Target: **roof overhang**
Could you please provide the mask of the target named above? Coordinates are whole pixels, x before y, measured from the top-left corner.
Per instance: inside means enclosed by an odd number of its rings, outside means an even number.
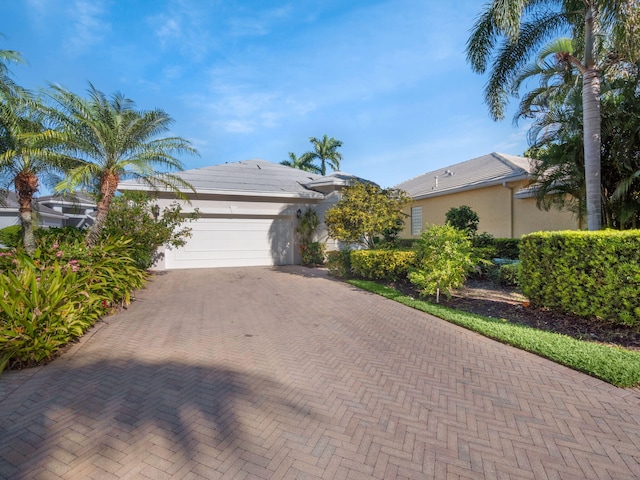
[[[521,181],[530,179],[528,174],[519,174],[511,176],[498,178],[490,181],[483,181],[469,184],[447,189],[434,190],[424,194],[413,196],[413,200],[419,200],[428,198],[442,196],[462,192],[497,186],[507,186],[508,183]]]
[[[211,189],[204,189],[200,188],[195,191],[188,189],[179,189],[180,193],[186,196],[193,195],[224,196],[252,197],[271,198],[302,199],[324,199],[324,194],[313,191],[295,192],[273,191],[254,191]],[[151,188],[150,186],[141,184],[130,184],[122,183],[118,186],[118,190],[139,191],[143,191],[161,193],[174,193],[174,191],[167,188]]]

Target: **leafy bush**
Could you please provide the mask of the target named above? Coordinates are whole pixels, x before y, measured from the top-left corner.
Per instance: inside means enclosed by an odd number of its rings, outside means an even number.
[[[392,240],[394,241],[387,242],[381,245],[381,248],[389,248],[401,250],[409,250],[413,249],[418,239],[410,238],[412,239],[400,238],[396,238]]]
[[[7,247],[14,248],[19,246],[21,242],[21,225],[12,225],[0,229],[0,244],[1,244]]]
[[[194,221],[199,215],[197,210],[185,216],[179,203],[174,202],[160,211],[153,198],[145,192],[125,192],[124,194],[113,199],[102,234],[103,239],[110,237],[128,237],[131,241],[128,250],[129,254],[139,268],[145,269],[149,268],[160,259],[162,254],[157,249],[163,245],[169,248],[177,248],[185,245],[187,240],[191,235],[191,229],[183,226],[184,223]]]
[[[520,285],[519,274],[520,276],[520,262],[515,262],[513,263],[509,263],[498,265],[496,270],[497,280],[501,285],[506,286],[511,286],[516,287]]]
[[[458,207],[452,207],[446,214],[446,223],[459,230],[465,231],[468,235],[473,235],[477,232],[479,220],[478,214],[468,206],[464,205]]]
[[[10,362],[21,365],[31,365],[51,358],[59,348],[83,333],[101,316],[119,306],[130,302],[132,291],[143,287],[146,276],[145,271],[137,268],[135,262],[126,252],[132,241],[121,238],[109,239],[90,249],[86,249],[83,236],[70,229],[63,229],[40,236],[33,257],[16,250],[0,253],[0,373]]]
[[[109,311],[119,307],[128,305],[131,301],[132,293],[144,286],[147,276],[146,271],[140,268],[138,263],[133,257],[128,255],[128,250],[131,246],[131,239],[119,237],[104,240],[90,250],[91,256],[91,276],[88,280],[88,284],[91,291],[99,295],[103,300],[103,307]]]
[[[496,252],[495,257],[499,258],[515,260],[519,259],[520,244],[521,240],[518,238],[494,238],[493,240]]]
[[[325,244],[314,240],[319,226],[319,217],[315,210],[308,206],[303,213],[299,216],[298,224],[296,227],[296,231],[299,241],[299,249],[301,256],[301,261],[302,265],[320,265],[324,264],[325,256]]]
[[[351,267],[351,261],[350,259],[351,249],[346,248],[338,251],[331,251],[326,254],[326,264],[329,274],[330,274],[339,278],[348,278],[352,276]]]
[[[0,276],[0,325],[0,373],[10,360],[26,365],[35,364],[49,358],[61,347],[75,337],[79,336],[96,321],[100,312],[101,298],[89,288],[87,272],[80,272],[68,265],[55,260],[51,265],[39,267],[27,254],[16,254],[16,268]]]
[[[325,262],[325,243],[314,241],[316,242],[302,243],[299,246],[301,257],[301,261],[302,265],[323,265]]]
[[[387,250],[355,250],[351,252],[351,267],[354,275],[366,279],[376,279],[395,280],[406,277],[415,259],[415,253],[411,251]]]
[[[486,232],[482,233],[471,237],[472,244],[478,255],[485,259],[501,258],[515,260],[519,259],[519,248],[521,240],[518,238],[496,238]]]
[[[523,292],[534,304],[583,316],[594,316],[625,325],[640,325],[640,248],[640,231],[635,231],[563,232],[540,232],[523,236],[521,247],[521,284]]]
[[[467,274],[473,266],[471,243],[466,233],[449,225],[432,225],[423,232],[416,246],[416,253],[415,268],[410,271],[408,277],[411,283],[421,289],[421,295],[429,295],[436,294],[436,301],[439,301],[439,294],[442,289],[449,295],[452,289],[460,286],[464,283]]]

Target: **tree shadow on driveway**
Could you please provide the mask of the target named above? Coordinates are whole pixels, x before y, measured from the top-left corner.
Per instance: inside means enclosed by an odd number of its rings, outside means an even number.
[[[217,467],[242,454],[241,445],[247,440],[265,445],[273,439],[273,427],[264,428],[278,418],[288,417],[288,423],[294,426],[313,417],[303,396],[264,376],[223,368],[191,365],[179,362],[143,363],[136,360],[99,360],[78,366],[56,361],[26,381],[28,386],[22,385],[0,402],[0,478],[33,479],[44,473],[67,477],[87,478],[107,472],[117,477],[132,473],[132,469],[159,468],[166,474],[179,475],[193,468],[209,469],[202,475],[215,474]],[[10,373],[0,381],[12,382]]]

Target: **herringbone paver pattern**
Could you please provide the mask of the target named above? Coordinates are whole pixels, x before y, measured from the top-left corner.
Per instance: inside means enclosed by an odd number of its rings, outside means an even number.
[[[63,356],[47,366],[20,372],[7,372],[0,377],[0,477],[11,479],[445,479],[625,479],[640,478],[640,396],[637,390],[621,390],[532,355],[492,341],[442,321],[298,267],[174,271],[158,276],[129,309],[107,319]]]

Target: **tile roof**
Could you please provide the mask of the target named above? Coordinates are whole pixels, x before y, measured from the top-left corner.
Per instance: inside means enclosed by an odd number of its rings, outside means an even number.
[[[374,184],[373,182],[351,174],[340,171],[335,171],[325,176],[321,176],[305,185],[308,188],[327,193],[350,185],[356,182]]]
[[[531,169],[528,158],[494,152],[489,154],[423,174],[401,183],[393,187],[406,191],[413,199],[447,194],[465,190],[469,190],[499,184],[506,181],[514,181],[527,179]]]
[[[322,178],[322,176],[274,163],[258,159],[222,164],[179,172],[175,174],[193,186],[198,193],[239,195],[238,194],[261,196],[315,198],[323,198],[323,194],[307,189],[304,185],[315,180]],[[148,189],[145,185],[135,180],[127,180],[120,183],[119,188],[123,190]]]
[[[77,191],[71,194],[69,193],[62,194],[41,196],[36,199],[40,203],[55,205],[67,205],[90,206],[95,206],[96,202],[87,192]]]

